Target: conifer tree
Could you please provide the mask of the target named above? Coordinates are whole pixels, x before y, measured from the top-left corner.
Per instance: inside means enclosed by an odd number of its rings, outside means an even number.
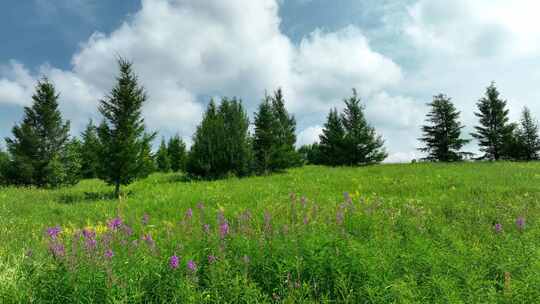
[[[144,120],[141,111],[147,97],[143,88],[138,84],[138,80],[132,69],[132,63],[120,57],[118,61],[120,72],[116,84],[109,95],[100,102],[99,110],[105,119],[98,129],[98,135],[101,143],[100,156],[102,166],[99,177],[115,187],[115,195],[118,196],[120,192],[120,186],[129,184],[138,178],[146,176],[148,172],[149,161],[153,162],[149,154],[149,144],[156,135],[145,132]]]
[[[9,168],[10,164],[10,160],[9,155],[8,153],[1,149],[0,150],[0,185],[4,185],[8,184]]]
[[[318,165],[323,164],[322,158],[321,156],[320,147],[319,143],[314,143],[310,145],[304,145],[298,149],[298,153],[299,153],[304,163],[304,164],[313,165]]]
[[[332,166],[338,166],[346,164],[345,130],[340,117],[336,108],[330,111],[328,116],[321,135],[320,136],[320,145],[321,157],[324,164]]]
[[[254,124],[254,129],[253,147],[256,166],[258,173],[267,174],[277,169],[278,165],[275,159],[279,152],[280,145],[277,133],[279,126],[271,102],[270,96],[266,96],[260,105],[257,113],[255,113]]]
[[[277,137],[277,146],[275,149],[274,162],[278,168],[275,169],[284,169],[292,167],[299,164],[300,160],[299,156],[296,152],[295,146],[296,142],[296,121],[294,117],[288,113],[285,107],[285,101],[281,87],[274,92],[272,99],[272,108],[276,121],[275,127],[276,129],[275,133]]]
[[[519,127],[516,128],[515,137],[517,144],[517,148],[518,150],[515,156],[516,159],[528,161],[537,160],[539,159],[540,145],[539,128],[538,123],[532,115],[530,111],[527,107],[524,107],[521,118]]]
[[[433,101],[427,104],[431,108],[426,119],[427,125],[422,126],[423,137],[419,139],[426,145],[418,150],[429,154],[425,160],[436,161],[449,162],[462,160],[464,156],[471,153],[461,152],[462,147],[467,144],[471,140],[461,139],[461,131],[464,127],[459,121],[460,112],[457,111],[450,98],[445,95],[441,94],[433,97]]]
[[[178,134],[169,139],[167,150],[171,165],[171,170],[174,172],[185,171],[186,162],[187,160],[186,145],[180,136]]]
[[[46,77],[37,82],[36,93],[32,96],[33,102],[31,106],[24,109],[24,117],[22,123],[13,127],[13,138],[6,138],[7,147],[12,159],[10,165],[10,181],[15,184],[34,185],[41,187],[54,187],[69,182],[65,177],[71,174],[62,162],[66,155],[66,147],[69,141],[69,121],[64,122],[58,107],[58,95],[53,84]]]
[[[475,114],[480,120],[480,125],[475,127],[476,132],[470,134],[479,141],[480,149],[484,154],[481,159],[497,160],[508,157],[508,139],[512,138],[513,128],[512,124],[509,124],[509,119],[508,117],[509,111],[506,107],[507,103],[506,100],[501,99],[500,94],[493,82],[486,90],[485,96],[481,98],[477,104],[478,110]]]
[[[171,164],[167,147],[165,140],[165,139],[162,138],[162,140],[158,150],[156,154],[156,162],[158,171],[163,172],[169,172],[171,169]]]
[[[99,153],[100,146],[97,129],[92,120],[90,120],[87,125],[81,136],[82,137],[81,158],[81,176],[88,179],[97,178],[100,164]]]
[[[208,179],[214,179],[224,177],[228,175],[244,176],[250,174],[252,166],[251,144],[248,132],[249,121],[240,100],[234,99],[230,100],[223,97],[219,108],[211,101],[201,123],[197,128],[188,158],[187,170],[190,175]]]
[[[360,103],[361,101],[357,94],[357,90],[353,89],[353,95],[344,101],[346,106],[341,118],[344,128],[346,134],[344,140],[347,165],[356,166],[366,164],[378,163],[384,160],[387,156],[384,146],[384,141],[381,136],[376,135],[374,128],[369,125],[365,118],[362,107]]]

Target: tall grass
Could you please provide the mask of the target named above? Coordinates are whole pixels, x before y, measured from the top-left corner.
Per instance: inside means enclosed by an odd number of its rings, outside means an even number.
[[[480,303],[535,302],[540,296],[539,226],[540,164],[501,163],[387,165],[354,169],[342,168],[306,167],[280,175],[209,182],[185,183],[176,175],[154,175],[129,187],[127,196],[119,201],[108,198],[109,188],[97,181],[86,181],[73,188],[53,191],[8,188],[0,191],[0,302],[5,303],[255,303],[262,302],[309,303],[317,302],[366,303]],[[59,226],[59,231],[46,229]]]

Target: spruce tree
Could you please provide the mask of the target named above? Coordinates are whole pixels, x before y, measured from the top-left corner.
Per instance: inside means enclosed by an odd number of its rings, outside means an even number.
[[[10,181],[17,184],[34,185],[40,187],[54,187],[68,182],[65,178],[68,170],[62,162],[66,152],[66,146],[69,141],[69,121],[64,122],[58,107],[58,95],[53,84],[46,77],[37,82],[36,93],[32,96],[33,102],[31,106],[24,108],[24,117],[22,123],[13,127],[13,138],[6,138],[8,150],[12,157],[10,172]]]
[[[540,145],[539,128],[538,123],[532,115],[530,111],[527,107],[524,107],[521,118],[519,127],[516,128],[515,138],[517,142],[517,146],[518,150],[515,158],[522,160],[530,161],[539,159]]]
[[[298,152],[302,159],[304,164],[313,165],[318,165],[323,164],[319,143],[314,143],[310,145],[305,145],[301,146],[298,150]]]
[[[423,137],[419,139],[426,145],[418,150],[422,152],[429,153],[425,160],[435,161],[450,162],[462,160],[464,156],[471,153],[460,152],[463,146],[470,142],[471,140],[461,139],[461,131],[464,127],[459,121],[460,112],[457,111],[450,98],[445,95],[441,94],[433,97],[433,101],[427,104],[431,108],[426,119],[427,125],[422,126]]]
[[[100,144],[98,136],[97,128],[94,124],[92,120],[90,120],[87,125],[81,136],[82,137],[81,158],[81,177],[88,179],[96,178],[98,175],[99,166],[100,162],[99,155]]]
[[[174,172],[185,171],[186,162],[187,160],[186,145],[180,136],[178,134],[169,139],[167,150],[171,165],[171,170]]]
[[[201,123],[197,128],[188,158],[187,171],[190,175],[208,179],[213,179],[225,177],[228,175],[245,176],[251,173],[252,166],[251,143],[248,132],[249,121],[240,100],[234,99],[230,100],[224,97],[218,109],[212,100],[208,107]]]
[[[100,101],[99,111],[105,118],[98,130],[99,139],[101,143],[100,156],[102,167],[100,171],[100,178],[115,187],[115,195],[118,196],[120,192],[120,186],[130,184],[135,180],[148,174],[149,158],[149,144],[156,135],[145,133],[144,120],[141,113],[142,107],[147,99],[144,89],[138,84],[138,80],[132,69],[132,63],[120,57],[118,61],[120,72],[116,84],[109,95],[104,99]]]
[[[387,156],[384,146],[384,141],[381,136],[376,135],[374,128],[369,125],[365,118],[361,104],[361,101],[357,94],[357,90],[353,89],[353,95],[349,98],[344,100],[346,106],[342,115],[342,121],[344,128],[346,134],[344,140],[346,159],[346,164],[353,166],[376,163],[382,162]]]
[[[506,100],[501,99],[500,94],[493,82],[486,90],[485,96],[481,98],[477,104],[478,110],[475,114],[480,120],[480,125],[475,127],[476,132],[470,134],[479,141],[480,150],[485,153],[481,159],[497,160],[508,157],[508,139],[512,138],[513,128],[509,121],[508,115],[509,111],[506,107],[507,103]]]
[[[165,139],[162,138],[161,143],[158,150],[156,154],[156,163],[158,171],[163,172],[169,172],[171,169],[171,164],[167,147],[165,140]]]
[[[278,169],[279,166],[275,159],[279,152],[280,145],[277,133],[279,128],[277,120],[271,103],[271,99],[269,96],[265,96],[264,100],[259,106],[258,112],[255,113],[254,124],[254,130],[253,147],[256,166],[259,173],[266,174]]]
[[[272,99],[272,110],[276,120],[275,129],[276,127],[275,133],[277,137],[277,145],[274,157],[274,162],[278,168],[275,169],[286,169],[298,165],[300,161],[299,155],[296,152],[295,146],[296,142],[296,121],[294,117],[288,113],[285,107],[285,101],[281,87],[274,92]]]
[[[328,116],[321,135],[320,136],[320,147],[321,157],[324,164],[332,166],[338,166],[344,165],[346,164],[345,131],[341,119],[336,108],[330,111]]]

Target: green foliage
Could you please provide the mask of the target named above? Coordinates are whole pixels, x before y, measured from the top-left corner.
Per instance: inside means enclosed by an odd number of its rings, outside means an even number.
[[[481,159],[496,160],[510,158],[508,148],[510,143],[508,141],[513,138],[512,134],[514,130],[513,125],[509,123],[507,101],[500,98],[500,94],[493,82],[486,90],[485,96],[481,98],[477,104],[478,110],[475,114],[480,120],[480,125],[475,126],[475,132],[470,134],[479,141],[480,150],[485,153]]]
[[[300,161],[299,155],[296,152],[295,146],[296,142],[296,121],[294,117],[288,113],[285,107],[285,102],[282,90],[281,88],[277,89],[271,99],[272,110],[275,121],[274,127],[277,141],[275,149],[276,150],[274,160],[278,170],[290,168],[299,165]]]
[[[305,165],[306,164],[315,165],[319,165],[323,164],[322,154],[321,153],[320,146],[318,143],[314,143],[310,145],[304,145],[298,149],[298,152],[302,159]]]
[[[341,166],[345,165],[352,166],[367,165],[381,162],[388,156],[384,148],[384,142],[381,136],[377,136],[374,128],[369,125],[365,119],[360,99],[355,89],[353,89],[353,96],[344,100],[346,106],[343,113],[339,115],[336,109],[331,110],[323,129],[323,133],[320,136],[320,149],[322,162],[327,165],[336,166]]]
[[[431,108],[426,119],[427,125],[422,126],[423,137],[419,139],[426,145],[418,150],[428,153],[426,160],[448,162],[459,161],[471,153],[461,152],[462,147],[471,141],[469,140],[461,139],[461,130],[465,127],[459,121],[460,112],[457,111],[450,98],[445,95],[441,94],[434,97],[432,102],[427,104]]]
[[[97,129],[92,120],[90,120],[87,125],[85,129],[81,135],[82,141],[81,152],[81,173],[82,177],[87,179],[96,178],[98,175],[100,161],[99,157],[100,145]]]
[[[381,136],[377,136],[374,128],[368,124],[364,116],[363,109],[360,103],[361,101],[355,89],[353,89],[353,96],[345,100],[345,108],[341,118],[345,132],[344,142],[345,148],[346,164],[352,166],[377,163],[381,162],[388,156],[384,148],[384,141]]]
[[[170,160],[171,166],[171,170],[174,172],[185,171],[187,158],[186,145],[182,139],[179,135],[174,135],[169,141],[167,147],[168,155]]]
[[[345,141],[344,139],[346,134],[340,117],[336,108],[330,111],[328,116],[321,135],[320,136],[320,149],[323,163],[326,165],[337,166],[345,164],[347,160]]]
[[[7,147],[11,157],[10,167],[7,174],[10,183],[22,185],[35,185],[39,187],[55,187],[65,184],[72,184],[76,182],[70,178],[68,173],[72,168],[65,167],[71,165],[64,162],[70,152],[66,150],[69,142],[69,122],[63,122],[61,114],[58,108],[58,96],[53,85],[46,77],[38,82],[35,93],[32,97],[33,101],[32,106],[24,108],[24,117],[22,123],[13,127],[13,138],[6,138]]]
[[[187,171],[190,175],[206,179],[215,179],[232,175],[241,177],[251,174],[253,160],[251,149],[251,143],[248,132],[249,120],[240,101],[236,99],[231,99],[223,98],[218,108],[212,100],[209,104],[207,110],[200,125],[198,126],[193,139],[193,144],[188,158]]]
[[[165,139],[162,139],[158,150],[155,157],[156,159],[157,170],[161,172],[169,172],[171,169],[171,162],[170,160],[166,142],[165,143]]]
[[[540,296],[539,223],[535,220],[540,213],[538,185],[539,163],[492,163],[424,163],[412,165],[387,165],[353,168],[332,168],[309,166],[278,175],[207,182],[170,183],[171,174],[156,174],[127,186],[136,194],[117,200],[83,197],[88,192],[108,192],[108,186],[96,180],[83,181],[74,187],[48,191],[9,187],[0,189],[0,217],[4,221],[0,228],[0,303],[158,303],[162,302],[199,303],[504,303],[534,303]],[[65,245],[65,256],[52,258],[49,247],[52,240],[42,230],[57,225],[62,229],[56,241]],[[97,249],[90,252],[80,231],[83,227],[96,231]],[[107,220],[117,216],[123,219],[124,227],[114,231],[107,227]],[[173,253],[180,258],[179,268],[173,271],[168,263]],[[229,232],[224,238],[219,234],[222,219],[229,223]],[[61,199],[67,196],[83,198],[68,205]],[[194,274],[186,266],[191,259],[198,265]],[[104,251],[110,248],[115,252],[111,259],[104,258]],[[143,236],[150,234],[155,241],[153,245],[143,240]],[[515,221],[523,216],[526,224],[520,228]],[[147,225],[141,222],[144,213],[150,214]],[[499,233],[493,226],[498,223],[503,225]],[[208,255],[216,256],[215,261],[209,262]],[[210,224],[207,232],[203,224]]]
[[[519,126],[515,127],[513,138],[513,149],[511,154],[512,158],[519,160],[531,161],[539,159],[540,145],[540,138],[538,133],[539,131],[538,123],[532,115],[529,109],[526,106],[523,110]]]
[[[8,184],[8,179],[9,169],[10,163],[9,154],[4,151],[0,149],[0,185],[4,185]]]
[[[104,120],[98,129],[98,135],[101,146],[99,155],[101,165],[99,177],[108,183],[115,186],[115,195],[119,195],[120,185],[127,185],[139,178],[144,177],[149,173],[150,162],[152,162],[149,147],[156,134],[146,134],[144,120],[141,113],[142,107],[147,98],[144,89],[138,84],[138,80],[132,69],[132,64],[124,59],[118,59],[120,74],[117,79],[117,83],[108,96],[100,102],[99,111],[104,116]]]

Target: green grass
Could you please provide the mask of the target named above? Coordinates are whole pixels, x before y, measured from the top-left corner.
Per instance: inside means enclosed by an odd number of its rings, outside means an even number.
[[[7,188],[0,190],[0,303],[78,302],[83,303],[182,302],[270,302],[427,303],[533,303],[540,297],[540,179],[540,163],[464,163],[454,165],[434,164],[384,165],[361,168],[306,167],[273,176],[206,182],[184,183],[180,176],[157,174],[125,188],[128,194],[122,201],[107,199],[110,188],[97,181],[84,181],[72,188],[49,190]],[[60,241],[66,245],[66,257],[54,259],[48,251],[49,239],[44,232],[46,227],[62,226]],[[98,249],[91,254],[85,251],[82,241],[73,237],[74,232],[85,227],[98,228]],[[119,232],[106,232],[107,220],[119,215],[135,231],[131,237]],[[220,239],[217,215],[221,211],[230,224],[230,234]],[[180,269],[172,270],[167,263],[173,253],[181,257]],[[157,246],[153,249],[140,239],[143,234],[151,234]],[[185,268],[188,260],[196,261],[198,268],[194,274]],[[519,216],[526,219],[525,229],[521,230],[514,223]],[[103,257],[104,250],[110,248],[116,253],[110,261]],[[150,214],[150,225],[142,225],[141,219],[145,213]],[[344,203],[344,192],[349,192],[353,204]],[[504,225],[501,234],[494,231],[495,222]],[[188,207],[193,209],[193,219],[185,218]],[[210,223],[211,231],[206,235],[201,226]],[[215,263],[208,263],[208,254],[219,258]],[[198,202],[204,202],[204,211],[197,209]],[[137,247],[124,244],[131,244],[136,238],[140,241]],[[103,240],[109,237],[111,245],[103,245]],[[301,202],[301,196],[307,199],[304,207]],[[265,222],[265,213],[272,219]]]

